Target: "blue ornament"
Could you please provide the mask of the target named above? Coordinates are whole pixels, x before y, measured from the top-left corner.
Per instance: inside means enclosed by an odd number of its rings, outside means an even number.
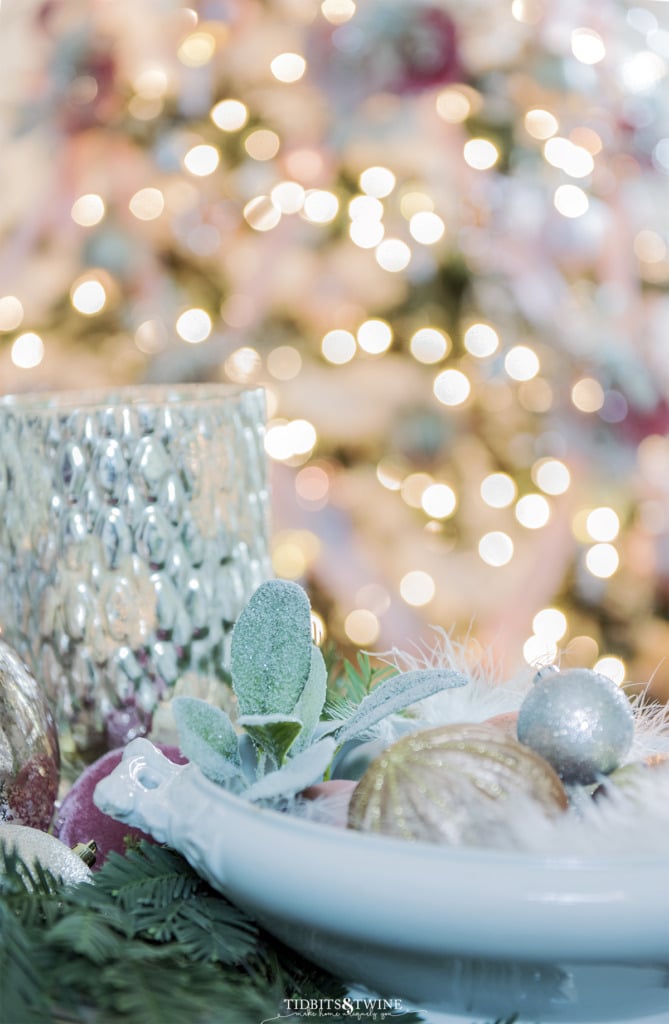
[[[634,718],[630,703],[622,691],[609,678],[590,670],[579,668],[564,671],[539,673],[518,714],[517,733],[520,742],[530,747],[550,763],[566,784],[589,784],[619,767],[632,744],[634,733]]]

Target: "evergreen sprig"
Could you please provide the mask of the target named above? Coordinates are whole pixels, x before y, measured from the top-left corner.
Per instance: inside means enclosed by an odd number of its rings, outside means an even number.
[[[176,852],[144,843],[124,856],[112,853],[89,883],[66,888],[41,866],[28,867],[13,851],[4,853],[0,862],[0,1020],[13,1024],[43,1024],[47,1021],[81,1024],[253,1024],[278,1015],[283,1001],[308,989],[325,997],[345,993],[342,984],[275,942],[242,912],[209,887]]]

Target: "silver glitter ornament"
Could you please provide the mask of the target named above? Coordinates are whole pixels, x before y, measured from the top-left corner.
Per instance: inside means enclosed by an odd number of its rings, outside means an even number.
[[[46,831],[50,824],[58,791],[60,760],[58,737],[45,692],[29,669],[10,646],[0,638],[0,821],[10,821]]]
[[[631,706],[624,694],[610,679],[591,670],[580,668],[539,675],[519,710],[517,729],[518,739],[546,759],[567,784],[586,784],[594,782],[601,775],[610,773],[620,766],[632,743],[634,732],[634,718]]]
[[[28,867],[37,863],[68,884],[77,884],[83,881],[89,881],[91,877],[90,869],[78,854],[52,835],[33,828],[3,822],[0,826],[0,843],[8,850],[15,850]]]

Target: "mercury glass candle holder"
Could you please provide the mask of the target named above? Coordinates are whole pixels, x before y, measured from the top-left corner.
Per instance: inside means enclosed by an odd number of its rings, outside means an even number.
[[[264,395],[261,389],[249,390],[210,385],[132,386],[107,392],[25,394],[0,398],[0,633],[31,667],[50,698],[64,749],[82,753],[120,744],[147,731],[157,704],[186,673],[226,682],[231,628],[254,590],[269,574],[269,499],[264,448]]]

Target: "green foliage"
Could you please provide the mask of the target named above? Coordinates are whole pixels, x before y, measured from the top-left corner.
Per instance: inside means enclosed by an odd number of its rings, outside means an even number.
[[[218,1024],[222,1021],[250,1024],[279,1016],[284,1000],[305,994],[318,999],[345,995],[343,984],[271,939],[244,914],[208,886],[179,855],[168,849],[142,843],[139,851],[112,855],[89,883],[66,888],[45,871],[30,870],[13,852],[4,858],[0,878],[0,1020],[19,1024],[43,1024],[47,1021],[92,1024]]]
[[[238,723],[251,737],[257,749],[269,758],[271,767],[281,766],[302,728],[302,724],[298,717],[277,714],[271,715],[253,715],[249,714],[240,717]]]
[[[305,591],[298,585],[289,581],[272,579],[259,586],[240,615],[233,630],[231,644],[231,663],[232,683],[242,714],[276,714],[291,715],[302,694],[310,672],[312,647],[310,605]]]
[[[181,749],[209,779],[253,800],[272,799],[291,796],[329,774],[332,766],[323,762],[326,750],[335,750],[351,740],[371,736],[381,721],[442,690],[466,684],[466,678],[456,672],[437,669],[422,669],[399,674],[392,666],[373,666],[367,653],[359,653],[356,666],[345,660],[342,678],[328,696],[328,677],[332,671],[332,656],[325,660],[319,648],[312,643],[310,605],[305,591],[296,583],[273,578],[258,586],[233,629],[231,655],[232,684],[241,712],[237,720],[238,734],[226,713],[198,699],[175,698],[173,704]],[[324,745],[321,740],[329,733],[335,735],[336,744]],[[322,774],[313,774],[322,763]],[[254,747],[249,758],[249,739]]]
[[[312,740],[314,732],[322,714],[327,692],[327,670],[323,656],[319,648],[314,645],[311,652],[311,664],[309,676],[307,682],[295,708],[295,714],[302,723],[302,729],[293,746],[292,753],[297,753],[305,748]]]
[[[238,748],[238,737],[227,713],[221,709],[198,699],[186,697],[175,697],[171,704],[179,735],[180,748],[185,757],[196,762],[205,776],[217,783],[228,786],[242,773]]]
[[[367,694],[355,711],[341,726],[336,733],[338,743],[343,743],[355,736],[366,734],[383,719],[445,689],[466,685],[468,679],[461,674],[452,670],[440,669],[424,669],[406,672],[394,676]]]
[[[343,676],[340,672],[330,684],[330,695],[333,700],[343,699],[349,702],[354,707],[360,704],[372,689],[384,680],[396,675],[398,670],[388,665],[373,665],[369,656],[366,652],[359,652],[357,656],[357,666],[346,659],[343,663]]]

